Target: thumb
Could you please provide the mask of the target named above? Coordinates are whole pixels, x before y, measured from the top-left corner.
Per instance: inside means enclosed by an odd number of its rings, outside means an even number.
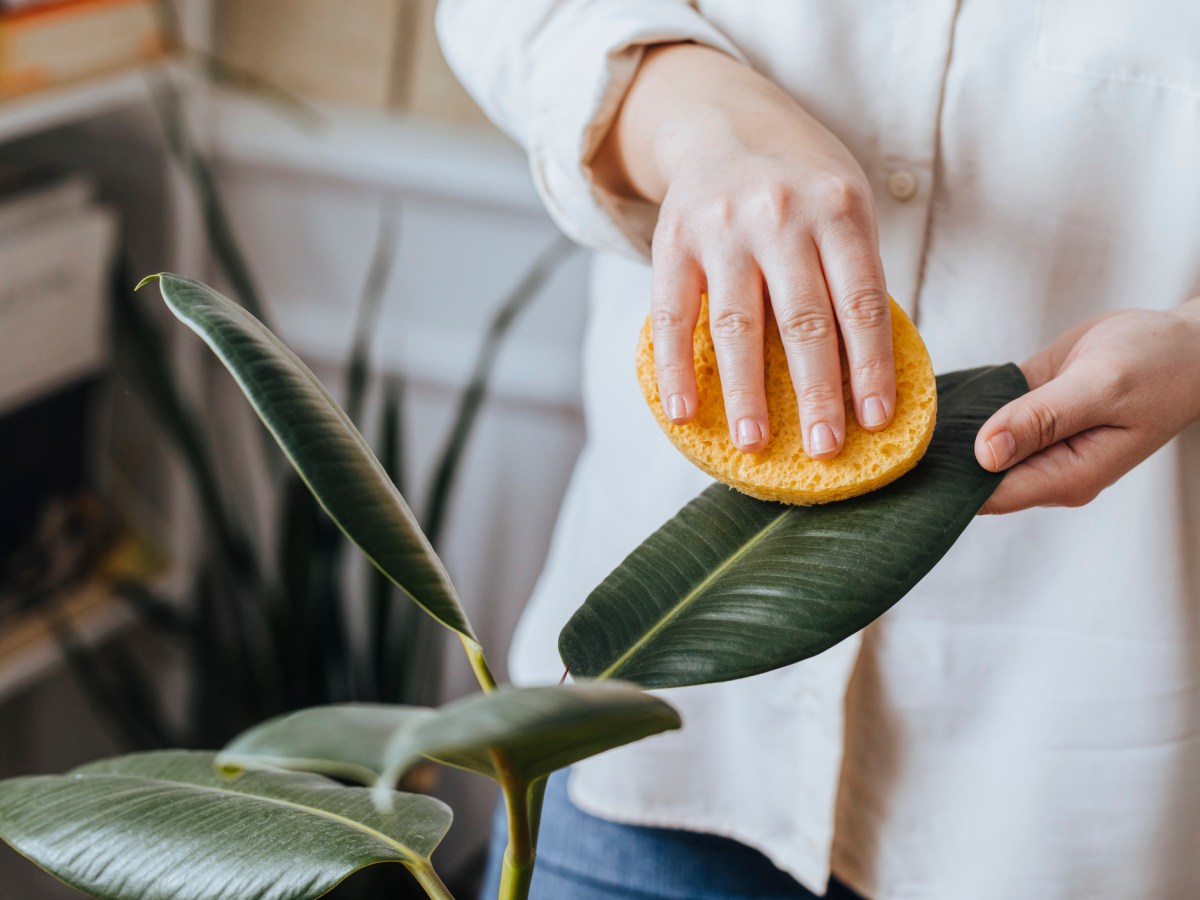
[[[1078,369],[1068,368],[1055,378],[1004,406],[984,424],[977,436],[974,449],[977,460],[986,470],[997,472],[1005,470],[1038,452],[1082,431],[1104,424],[1101,398],[1094,381]]]

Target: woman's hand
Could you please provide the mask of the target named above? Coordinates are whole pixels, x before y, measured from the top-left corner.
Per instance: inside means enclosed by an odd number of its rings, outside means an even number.
[[[1032,391],[997,411],[980,431],[974,448],[979,463],[991,471],[1010,470],[981,512],[1006,513],[1037,506],[1082,506],[1200,417],[1200,297],[1173,312],[1127,311],[1104,316],[1074,328],[1022,366]]]
[[[653,277],[652,318],[656,368],[664,411],[673,423],[687,422],[698,408],[692,344],[703,291],[708,293],[710,321],[732,441],[745,452],[764,448],[770,436],[764,381],[765,302],[770,302],[785,346],[808,456],[827,459],[839,453],[846,435],[839,339],[844,345],[857,420],[865,428],[878,431],[891,421],[895,404],[895,379],[889,306],[878,246],[875,210],[866,176],[845,147],[774,84],[726,55],[701,46],[682,44],[651,49],[593,166],[595,176],[616,192],[662,204],[652,244]]]

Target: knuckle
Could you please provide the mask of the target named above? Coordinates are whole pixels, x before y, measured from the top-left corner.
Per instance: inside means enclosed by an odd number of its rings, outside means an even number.
[[[757,408],[761,404],[762,392],[748,385],[735,382],[725,385],[722,392],[728,408],[736,410],[744,410]]]
[[[856,383],[873,385],[883,382],[890,375],[894,373],[894,366],[883,359],[877,358],[872,358],[856,363],[852,368],[853,379]]]
[[[817,186],[815,194],[821,208],[826,216],[835,221],[858,220],[871,208],[867,190],[851,179],[836,176],[825,179]]]
[[[823,410],[835,407],[841,407],[843,399],[841,394],[840,385],[836,388],[831,384],[821,381],[810,381],[801,386],[797,393],[798,399],[803,409],[811,410]]]
[[[1027,404],[1025,412],[1025,429],[1037,448],[1044,448],[1056,443],[1058,428],[1056,413],[1049,405],[1041,401],[1032,400]]]
[[[737,211],[737,205],[732,197],[725,195],[713,196],[703,207],[701,216],[709,225],[724,229],[732,226],[735,222]]]
[[[791,186],[781,183],[773,183],[762,189],[757,204],[761,217],[768,223],[778,229],[787,227],[795,220],[797,207],[797,196],[795,191]]]
[[[664,333],[675,332],[684,330],[686,324],[683,315],[678,311],[668,306],[658,306],[652,312],[652,329],[658,333]]]
[[[888,323],[890,315],[889,303],[886,294],[876,287],[864,287],[851,290],[842,297],[839,304],[840,316],[845,326],[860,329],[872,329],[884,326]]]
[[[756,322],[753,316],[741,310],[733,309],[720,310],[713,316],[710,322],[710,330],[716,340],[729,340],[747,336],[755,332]]]
[[[678,212],[672,209],[662,209],[659,214],[652,238],[652,248],[659,251],[672,252],[677,250],[685,243],[687,236],[687,219]]]
[[[786,343],[804,345],[820,342],[828,339],[834,335],[834,322],[829,314],[819,309],[810,307],[800,307],[786,310],[779,319],[778,324],[782,340]]]
[[[1135,388],[1134,379],[1131,371],[1126,365],[1118,363],[1105,366],[1096,375],[1096,381],[1102,398],[1109,405],[1117,405],[1122,404],[1128,399]]]
[[[670,385],[678,385],[684,382],[689,373],[686,366],[678,362],[665,362],[660,364],[656,364],[656,373],[660,382]]]

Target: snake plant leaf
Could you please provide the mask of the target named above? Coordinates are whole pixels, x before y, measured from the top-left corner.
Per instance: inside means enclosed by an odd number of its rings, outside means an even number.
[[[165,272],[145,280],[157,279],[163,296],[172,312],[203,339],[229,370],[264,424],[329,516],[383,573],[430,615],[478,647],[478,643],[446,570],[417,524],[414,515],[358,430],[313,374],[271,331],[242,307],[199,281]]]
[[[725,681],[771,670],[817,655],[871,623],[911,590],[944,556],[1003,478],[979,467],[972,450],[977,431],[993,412],[1029,389],[1019,368],[1011,364],[938,376],[938,422],[927,454],[913,471],[880,490],[847,501],[812,507],[786,506],[753,499],[718,484],[708,488],[643,543],[596,588],[559,634],[560,654],[575,676],[624,679],[652,689]]]
[[[409,768],[427,758],[496,778],[493,752],[502,750],[514,776],[527,782],[595,754],[680,726],[679,716],[667,703],[630,685],[614,681],[527,688],[504,686],[488,694],[475,694],[438,709],[362,704],[317,707],[272,719],[240,735],[218,755],[218,765],[227,771],[268,767],[314,771],[380,787],[380,801]]]
[[[66,775],[17,778],[0,783],[0,834],[11,846],[66,883],[91,895],[119,899],[203,900],[238,897],[244,900],[287,900],[321,896],[359,868],[390,861],[406,865],[423,884],[440,885],[429,858],[451,824],[451,812],[441,801],[421,795],[393,794],[392,811],[381,814],[365,789],[345,787],[317,775],[258,771],[230,781],[214,772],[211,752],[166,751],[121,757],[92,764]]]

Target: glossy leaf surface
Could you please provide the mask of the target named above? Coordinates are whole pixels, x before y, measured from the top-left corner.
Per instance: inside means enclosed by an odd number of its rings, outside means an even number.
[[[278,900],[319,897],[357,869],[376,863],[399,861],[425,881],[437,883],[428,858],[449,828],[452,813],[442,802],[422,795],[392,794],[392,812],[380,813],[365,788],[348,788],[316,775],[256,771],[230,781],[214,773],[212,753],[170,751],[121,757],[86,766],[68,775],[21,778],[0,783],[0,833],[12,846],[70,885],[98,897],[127,898]]]
[[[218,766],[228,772],[275,767],[323,774],[373,786],[387,767],[386,752],[398,732],[436,714],[435,709],[383,704],[336,704],[314,707],[274,718],[255,726],[237,737],[217,755]]]
[[[438,621],[474,642],[474,634],[444,567],[417,524],[414,515],[358,430],[304,363],[247,310],[202,283],[178,275],[166,274],[156,276],[169,309],[208,344],[230,372],[283,451],[330,517],[386,576]]]
[[[389,768],[383,774],[383,787],[391,786],[408,769],[424,757],[495,777],[490,750],[503,749],[516,777],[526,782],[616,747],[680,727],[680,717],[667,703],[628,684],[582,682],[568,685],[522,688],[505,686],[490,694],[475,694],[441,708],[436,716],[398,732],[386,753]]]
[[[507,685],[490,694],[475,694],[436,710],[378,705],[344,705],[313,708],[268,721],[238,737],[217,758],[224,768],[271,766],[329,773],[371,784],[381,782],[385,790],[425,757],[497,778],[491,751],[503,750],[515,776],[528,781],[599,753],[680,726],[679,716],[663,701],[627,684],[586,682],[552,687],[515,688]]]
[[[559,652],[575,676],[625,679],[646,687],[659,688],[725,681],[767,671],[817,655],[874,621],[916,585],[950,548],[1003,478],[978,466],[972,448],[978,429],[996,409],[1028,390],[1025,379],[1015,364],[940,375],[937,427],[927,454],[913,471],[875,493],[824,506],[796,507],[755,500],[716,483],[702,493],[633,552],[589,597],[560,634]]]

